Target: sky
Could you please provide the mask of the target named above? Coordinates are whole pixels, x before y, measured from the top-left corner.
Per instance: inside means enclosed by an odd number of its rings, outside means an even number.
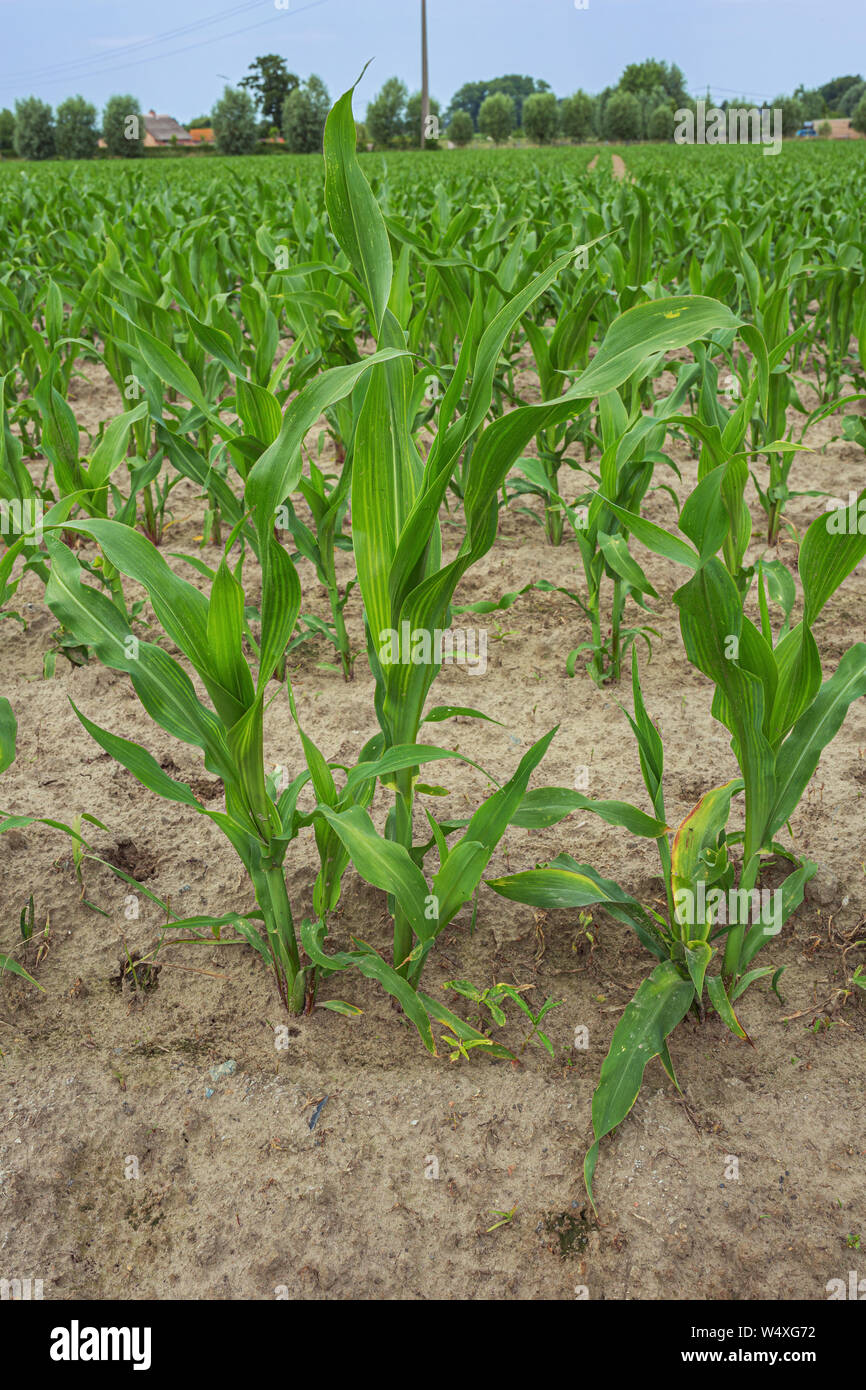
[[[353,83],[367,59],[374,59],[356,94],[355,113],[361,119],[367,102],[388,76],[399,75],[413,91],[420,86],[420,0],[185,0],[38,0],[0,0],[0,108],[33,94],[55,106],[67,96],[81,94],[101,110],[110,95],[132,93],[142,106],[186,120],[208,113],[228,81],[237,83],[257,55],[277,52],[300,77],[318,73],[334,98]],[[616,82],[625,64],[653,57],[680,65],[693,95],[710,91],[717,98],[744,96],[757,105],[802,84],[812,87],[866,65],[866,0],[428,0],[430,87],[444,107],[461,83],[517,72],[545,79],[560,97],[580,88],[594,93]]]

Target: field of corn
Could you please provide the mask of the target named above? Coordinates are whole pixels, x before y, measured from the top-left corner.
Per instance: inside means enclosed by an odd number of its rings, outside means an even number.
[[[350,92],[329,115],[324,157],[0,169],[0,589],[3,911],[0,917],[0,1275],[44,1279],[46,1298],[823,1298],[856,1262],[866,1204],[864,1092],[866,1025],[866,573],[866,244],[861,210],[866,158],[859,145],[759,148],[552,149],[356,156]]]

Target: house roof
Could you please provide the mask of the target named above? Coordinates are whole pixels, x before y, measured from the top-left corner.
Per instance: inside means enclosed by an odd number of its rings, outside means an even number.
[[[195,143],[200,143],[202,142],[209,143],[214,141],[214,132],[212,127],[197,127],[190,129],[189,133],[191,140]]]
[[[170,143],[173,136],[176,137],[178,143],[191,143],[190,132],[172,117],[165,114],[158,114],[151,112],[143,117],[146,130],[158,143],[165,144]]]

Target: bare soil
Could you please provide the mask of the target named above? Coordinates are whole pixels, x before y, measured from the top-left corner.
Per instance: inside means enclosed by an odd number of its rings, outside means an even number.
[[[0,950],[19,950],[18,914],[33,894],[36,932],[21,956],[46,993],[6,975],[0,982],[0,1275],[43,1278],[46,1298],[334,1298],[563,1299],[826,1298],[826,1284],[856,1266],[866,1207],[864,1098],[866,999],[844,991],[866,938],[864,823],[866,705],[860,700],[824,757],[792,825],[796,847],[821,864],[806,901],[765,956],[784,968],[780,1001],[762,981],[741,999],[741,1016],[754,1045],[735,1040],[715,1018],[682,1024],[671,1042],[682,1098],[654,1061],[631,1116],[602,1148],[596,1177],[597,1221],[581,1183],[592,1092],[617,1019],[651,962],[629,930],[597,910],[588,927],[575,911],[543,915],[482,890],[474,932],[466,909],[433,951],[424,981],[432,994],[454,977],[528,985],[530,1002],[563,1001],[545,1020],[556,1057],[530,1042],[516,1063],[430,1057],[384,993],[357,975],[334,976],[321,991],[362,1007],[356,1019],[323,1010],[287,1021],[265,968],[247,947],[165,945],[131,988],[125,962],[154,956],[160,912],[101,867],[88,865],[83,902],[65,837],[42,825],[4,835]],[[2,779],[4,810],[69,819],[86,810],[111,828],[91,834],[102,853],[187,914],[251,909],[242,869],[213,824],[148,793],[89,739],[68,702],[109,728],[140,741],[216,806],[220,795],[194,751],[152,727],[123,675],[58,659],[55,679],[41,679],[53,621],[31,576],[17,594],[28,628],[0,624],[3,688],[19,718],[19,757]],[[438,738],[504,779],[543,731],[561,726],[534,784],[573,785],[576,767],[589,766],[589,795],[645,802],[634,744],[618,703],[631,694],[565,675],[567,652],[590,635],[580,611],[563,595],[531,591],[507,611],[489,616],[487,674],[444,667],[435,701],[481,707],[504,726],[461,719],[435,727]],[[710,717],[711,688],[684,658],[672,594],[683,574],[640,552],[660,597],[652,662],[641,661],[646,702],[664,737],[669,820],[680,819],[705,791],[736,773],[726,731]],[[661,892],[653,848],[586,815],[540,833],[509,831],[488,873],[514,871],[566,850],[651,903]],[[331,655],[313,644],[300,648],[292,676],[302,724],[329,759],[352,760],[375,729],[371,682],[363,656],[351,685],[319,664]],[[580,589],[577,546],[550,547],[532,517],[504,512],[496,546],[460,587],[457,603],[494,598],[537,578]],[[828,605],[815,633],[827,676],[851,641],[866,639],[866,570],[857,571]],[[862,486],[863,452],[841,440],[795,461],[794,486],[823,487],[841,497]],[[333,944],[360,935],[388,953],[384,897],[348,871]],[[436,769],[450,795],[434,803],[437,813],[464,815],[489,788],[480,773],[455,762]],[[296,773],[302,755],[283,695],[267,710],[268,757]],[[163,550],[196,552],[202,503],[185,483],[173,494],[176,519]],[[120,408],[111,386],[89,365],[74,408],[88,428]],[[289,849],[288,880],[298,919],[309,909],[314,853],[306,834]],[[306,609],[326,613],[313,573],[301,562]],[[651,519],[671,523],[672,499],[659,490],[647,502]],[[697,466],[687,447],[674,444],[686,494]],[[802,528],[821,499],[796,498],[789,515]],[[348,605],[350,635],[363,644],[358,590]],[[518,1052],[526,1034],[515,1013],[501,1038]],[[442,514],[447,547],[460,543],[455,511]],[[778,553],[793,568],[797,545],[786,535]],[[573,1046],[578,1026],[588,1028],[588,1050]]]

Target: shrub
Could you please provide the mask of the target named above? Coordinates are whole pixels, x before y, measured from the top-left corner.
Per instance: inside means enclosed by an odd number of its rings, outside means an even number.
[[[221,153],[232,155],[250,154],[255,147],[257,135],[254,104],[247,92],[226,86],[223,96],[213,109],[212,120],[216,143]]]
[[[138,102],[132,95],[114,95],[108,99],[103,116],[103,135],[108,153],[114,156],[129,158],[142,156],[145,130]]]
[[[553,93],[536,93],[526,98],[523,104],[523,130],[528,139],[539,144],[548,144],[554,140],[559,131],[559,110],[557,100]]]
[[[21,158],[34,160],[49,159],[53,157],[55,152],[55,136],[53,119],[50,106],[35,96],[16,102],[14,143],[16,152]]]
[[[491,138],[498,144],[506,143],[515,125],[515,104],[511,97],[503,93],[495,93],[485,99],[481,106],[479,116],[479,129],[481,133]]]

